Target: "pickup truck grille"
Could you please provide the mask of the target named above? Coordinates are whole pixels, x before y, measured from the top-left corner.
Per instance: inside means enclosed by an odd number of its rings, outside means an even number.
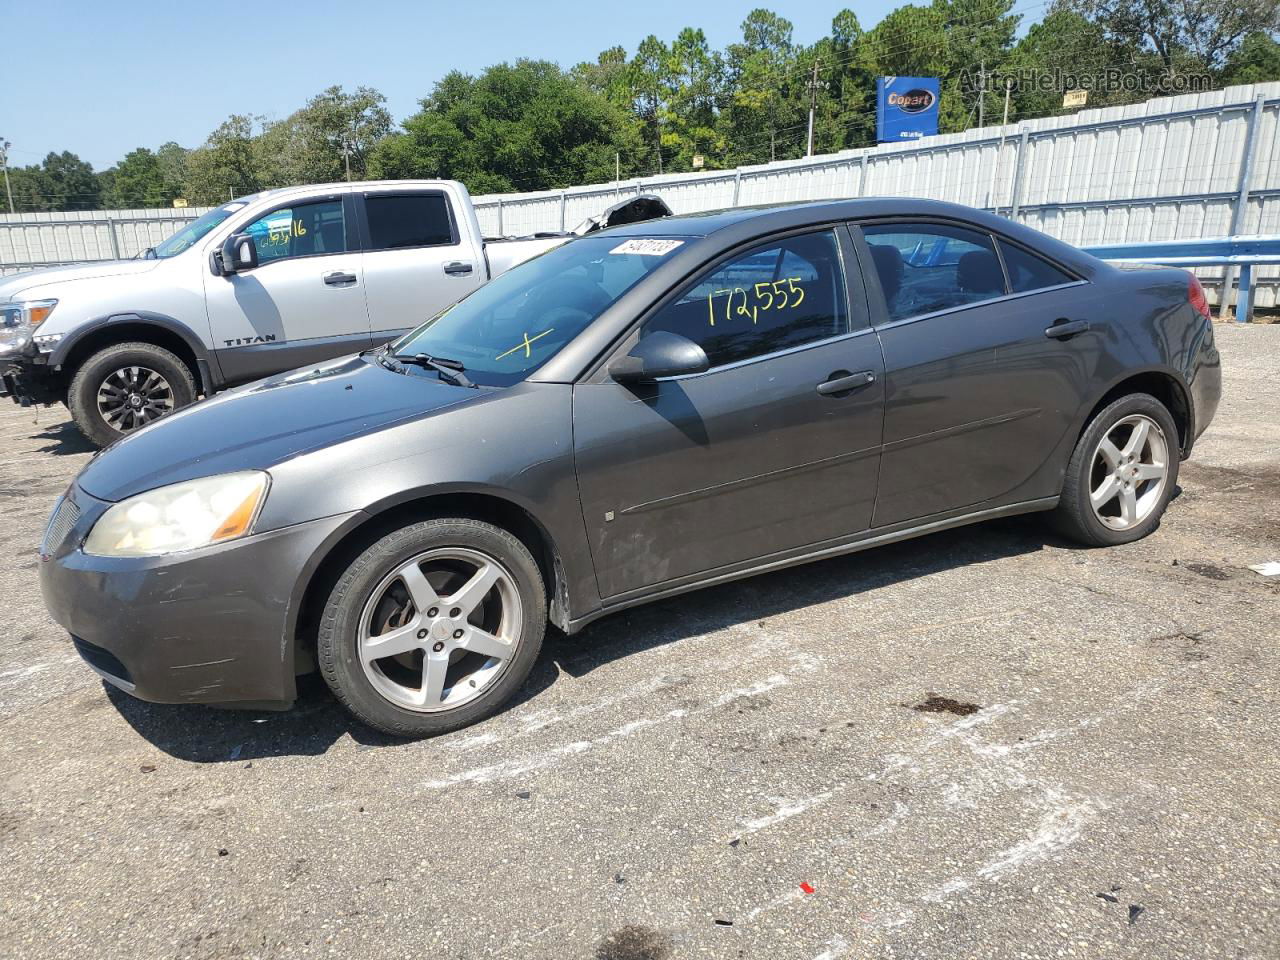
[[[64,495],[59,501],[52,514],[40,546],[40,552],[42,556],[48,556],[61,545],[77,522],[80,515],[80,509],[69,496]]]

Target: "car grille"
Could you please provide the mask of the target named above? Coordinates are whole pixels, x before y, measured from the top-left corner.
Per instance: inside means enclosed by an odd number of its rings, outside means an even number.
[[[48,556],[62,544],[80,517],[80,509],[70,497],[65,494],[59,501],[51,517],[40,547],[41,556]]]

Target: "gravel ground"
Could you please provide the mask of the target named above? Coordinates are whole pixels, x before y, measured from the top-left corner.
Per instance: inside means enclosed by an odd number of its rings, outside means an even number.
[[[391,743],[348,721],[317,682],[308,684],[295,711],[273,715],[145,705],[106,688],[83,666],[39,602],[34,549],[51,503],[89,454],[58,410],[0,409],[0,624],[0,956],[19,957],[671,958],[1280,957],[1280,657],[1280,584],[1247,568],[1280,556],[1280,326],[1219,327],[1227,393],[1216,420],[1181,473],[1181,491],[1157,533],[1129,547],[1086,552],[1054,539],[1035,517],[991,523],[724,586],[605,619],[572,639],[551,638],[531,682],[513,707],[475,728],[427,742]]]

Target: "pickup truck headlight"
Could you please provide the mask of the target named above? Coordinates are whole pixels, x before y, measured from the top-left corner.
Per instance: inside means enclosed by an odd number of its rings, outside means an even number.
[[[114,505],[98,520],[90,532],[83,547],[85,553],[101,556],[122,557],[159,556],[228,541],[244,536],[251,532],[269,485],[268,474],[258,471],[244,471],[174,484],[137,495]]]
[[[55,299],[20,302],[0,307],[0,344],[6,344],[21,348],[34,336],[38,327],[47,319],[59,302]]]

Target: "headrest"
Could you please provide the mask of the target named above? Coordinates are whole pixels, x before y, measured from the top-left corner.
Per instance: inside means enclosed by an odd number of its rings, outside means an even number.
[[[901,288],[904,266],[902,255],[897,247],[879,244],[869,244],[870,249],[887,303],[892,304]]]
[[[1004,293],[1004,277],[999,262],[994,254],[986,251],[973,251],[961,255],[957,265],[957,284],[963,290],[975,293]]]

